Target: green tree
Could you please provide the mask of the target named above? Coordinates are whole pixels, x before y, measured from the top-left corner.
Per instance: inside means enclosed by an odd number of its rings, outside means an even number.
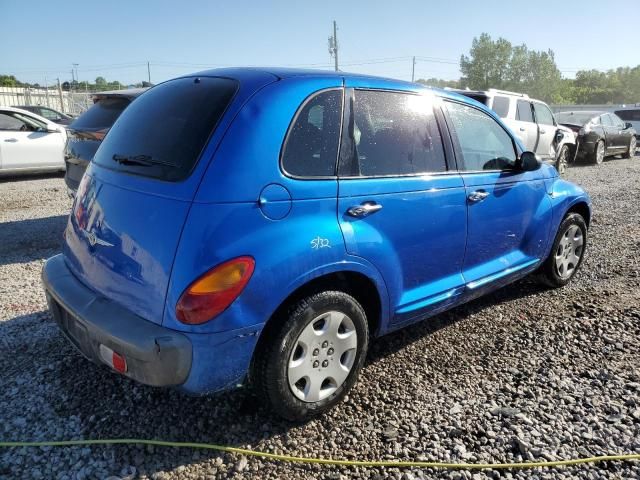
[[[107,82],[105,78],[101,76],[100,76],[95,79],[95,85],[99,87],[102,86],[106,86],[107,84]]]
[[[463,75],[462,82],[473,89],[503,88],[505,80],[506,81],[512,54],[512,44],[503,38],[493,41],[490,35],[484,33],[478,38],[474,38],[470,49],[469,56],[462,55],[460,61],[460,68]]]
[[[484,89],[492,88],[505,89],[523,92],[551,103],[561,99],[561,74],[556,65],[553,51],[537,51],[529,50],[526,45],[513,46],[510,42],[503,38],[499,38],[495,41],[486,33],[482,33],[479,38],[474,38],[469,55],[461,55],[460,68],[463,75],[461,84],[472,89]]]
[[[0,86],[8,87],[12,87],[19,86],[20,81],[19,83],[14,75],[0,75]]]

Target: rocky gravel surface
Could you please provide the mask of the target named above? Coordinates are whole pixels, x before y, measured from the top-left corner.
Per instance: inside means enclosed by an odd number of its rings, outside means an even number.
[[[252,395],[242,390],[213,397],[190,398],[173,391],[144,387],[84,360],[59,333],[46,310],[39,275],[44,259],[58,251],[70,203],[61,176],[0,180],[0,440],[43,440],[129,437],[218,443],[292,455],[354,459],[408,459],[462,462],[509,462],[562,459],[612,453],[640,453],[640,157],[632,160],[612,160],[600,167],[573,167],[567,176],[589,190],[595,207],[586,262],[574,282],[562,290],[546,290],[528,279],[454,310],[376,341],[359,382],[346,401],[322,418],[298,426],[273,418]],[[409,480],[423,478],[480,479],[489,478],[617,479],[640,478],[640,463],[609,462],[593,465],[524,471],[349,468],[285,464],[202,450],[121,446],[97,447],[0,449],[0,478],[77,479],[350,478]]]

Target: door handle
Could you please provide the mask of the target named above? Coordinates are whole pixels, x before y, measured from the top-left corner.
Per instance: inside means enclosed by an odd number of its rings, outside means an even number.
[[[18,142],[18,139],[14,138],[11,138],[3,140],[6,142],[13,143]]]
[[[524,132],[527,130],[523,127],[521,127],[518,129],[522,132]]]
[[[382,209],[382,205],[372,201],[368,201],[363,203],[360,205],[350,207],[347,211],[347,213],[349,216],[361,218],[372,214]]]
[[[477,190],[468,195],[468,198],[469,202],[476,203],[482,201],[488,197],[490,193],[483,190]]]
[[[542,129],[540,129],[540,134],[545,134],[546,132],[546,130]]]

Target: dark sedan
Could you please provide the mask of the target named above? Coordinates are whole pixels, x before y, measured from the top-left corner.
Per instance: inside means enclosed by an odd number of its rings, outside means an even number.
[[[51,108],[38,105],[24,105],[22,106],[14,106],[14,108],[18,108],[29,111],[36,114],[41,116],[59,125],[69,125],[74,119],[73,117],[67,114],[58,111]]]
[[[556,118],[559,123],[566,126],[572,130],[576,136],[576,143],[578,147],[577,158],[597,164],[601,164],[607,156],[621,155],[625,158],[631,158],[635,154],[636,144],[636,131],[630,123],[624,123],[616,114],[600,111],[571,111],[557,113]]]
[[[75,195],[83,175],[104,137],[119,116],[130,103],[148,88],[135,88],[137,89],[120,90],[97,93],[93,95],[94,105],[77,118],[67,129],[67,141],[64,154],[66,166],[65,182],[71,195]]]

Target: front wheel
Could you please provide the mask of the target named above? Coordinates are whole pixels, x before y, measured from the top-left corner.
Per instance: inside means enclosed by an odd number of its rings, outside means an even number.
[[[565,217],[558,230],[550,255],[541,267],[538,276],[543,283],[553,288],[561,287],[567,284],[575,275],[581,265],[586,250],[587,242],[587,227],[584,219],[579,213],[570,213]]]
[[[289,420],[304,421],[322,413],[339,403],[356,381],[367,352],[369,332],[365,312],[358,302],[347,293],[336,291],[326,291],[309,296],[295,304],[280,326],[265,332],[266,337],[256,355],[252,378],[258,394],[266,399],[276,413]]]
[[[632,158],[636,155],[635,154],[637,143],[636,136],[632,136],[629,143],[629,148],[627,152],[623,155],[623,158]]]

